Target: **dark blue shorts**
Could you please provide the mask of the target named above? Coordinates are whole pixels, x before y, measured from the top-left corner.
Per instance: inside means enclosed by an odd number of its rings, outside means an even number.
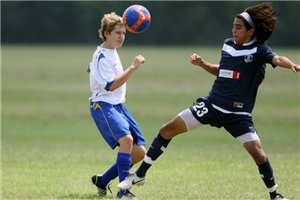
[[[223,127],[235,138],[249,132],[254,132],[256,131],[254,125],[252,121],[252,116],[250,115],[232,114],[227,114],[220,111],[214,108],[206,96],[205,96],[198,99],[196,104],[190,107],[190,109],[194,117],[202,124],[208,124],[212,126],[212,127],[216,127],[220,128]]]
[[[145,140],[143,135],[141,131],[136,122],[132,116],[122,104],[114,105],[110,104],[106,102],[98,101],[100,102],[91,102],[90,107],[91,116],[92,116],[100,132],[105,140],[109,145],[113,149],[120,144],[116,141],[127,134],[131,134],[133,138],[133,144],[142,145],[146,145]]]

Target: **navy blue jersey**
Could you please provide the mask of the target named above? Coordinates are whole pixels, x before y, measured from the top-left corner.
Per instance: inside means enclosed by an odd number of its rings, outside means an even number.
[[[254,107],[258,88],[265,76],[266,64],[267,63],[271,64],[274,68],[277,66],[272,64],[272,59],[276,55],[267,44],[263,44],[259,43],[254,40],[242,46],[237,45],[234,43],[234,39],[230,38],[225,40],[222,50],[222,57],[220,61],[220,66],[218,75],[208,96],[211,103],[220,109],[224,109],[225,111],[247,113],[251,113]]]

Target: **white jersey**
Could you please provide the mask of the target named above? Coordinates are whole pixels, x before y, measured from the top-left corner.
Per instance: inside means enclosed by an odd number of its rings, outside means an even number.
[[[115,79],[116,76],[120,74],[124,71],[118,54],[116,50],[107,49],[100,46],[99,45],[94,53],[92,61],[89,65],[90,73],[90,88],[93,93],[92,98],[91,96],[90,101],[94,102],[99,101],[103,101],[114,105],[126,102],[125,101],[126,89],[126,82],[121,86],[113,91],[109,91],[108,89]]]

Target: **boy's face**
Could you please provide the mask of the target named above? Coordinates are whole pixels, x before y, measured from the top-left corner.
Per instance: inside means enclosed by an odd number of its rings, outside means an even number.
[[[125,26],[121,25],[116,25],[112,32],[111,33],[105,32],[106,39],[105,44],[108,48],[113,49],[122,47],[122,45],[125,40],[125,35],[126,31]]]
[[[241,19],[237,18],[235,18],[233,25],[232,31],[234,40],[237,45],[242,45],[251,41],[252,36],[254,32],[254,29],[252,28],[249,30],[247,30],[245,26],[243,21]]]

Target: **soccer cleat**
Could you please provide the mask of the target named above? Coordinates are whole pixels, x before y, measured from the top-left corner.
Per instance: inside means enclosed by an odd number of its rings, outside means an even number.
[[[275,198],[271,198],[271,200],[290,200],[284,197],[280,194],[277,194]]]
[[[101,181],[101,179],[102,175],[96,174],[97,175],[93,175],[91,178],[91,182],[96,186],[98,190],[98,194],[101,196],[105,196],[107,193],[107,188],[111,191],[108,185],[107,187],[102,186]]]
[[[130,173],[123,181],[119,183],[117,187],[122,190],[126,190],[130,189],[133,185],[139,185],[137,186],[143,185],[144,185],[144,184],[146,180],[146,176],[142,178],[139,177],[135,174],[137,173],[132,172],[134,173]]]
[[[136,199],[135,195],[128,190],[127,189],[124,193],[120,194],[118,193],[116,197],[116,198],[121,199]]]

